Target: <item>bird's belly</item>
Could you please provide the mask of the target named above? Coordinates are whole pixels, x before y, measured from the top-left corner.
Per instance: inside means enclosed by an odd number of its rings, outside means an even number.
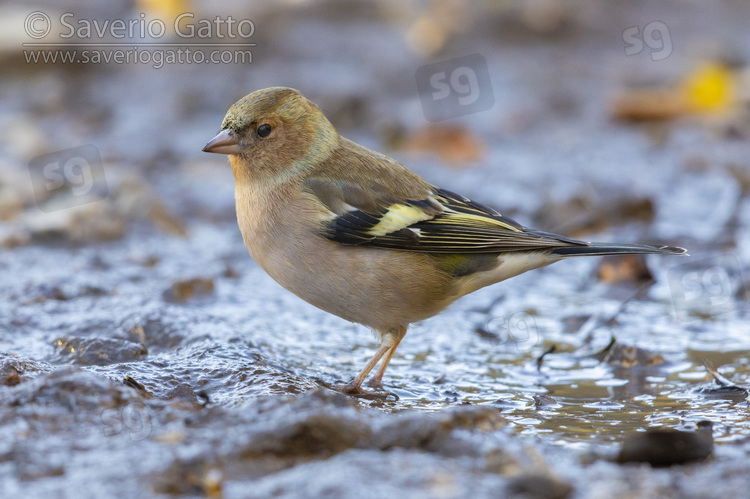
[[[493,268],[483,271],[476,272],[461,278],[456,283],[456,292],[461,296],[471,293],[486,286],[491,285],[521,274],[530,270],[546,266],[562,259],[558,256],[552,255],[547,251],[540,251],[536,252],[528,252],[508,253],[497,255],[497,265]]]
[[[251,257],[278,283],[312,305],[352,322],[356,322],[381,331],[402,326],[436,315],[459,296],[452,293],[450,277],[447,273],[436,272],[430,256],[425,254],[352,246],[345,246],[329,241],[318,235],[306,234],[304,242],[290,235],[278,241],[245,238]]]

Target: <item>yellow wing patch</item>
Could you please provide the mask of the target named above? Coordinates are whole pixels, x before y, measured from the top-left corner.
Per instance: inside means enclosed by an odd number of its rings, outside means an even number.
[[[521,228],[502,221],[496,218],[487,216],[486,214],[478,215],[470,213],[463,213],[447,208],[442,218],[441,223],[450,225],[475,227],[484,228],[499,228],[516,232],[521,232]]]
[[[325,237],[345,245],[368,245],[386,248],[442,254],[494,253],[552,248],[587,244],[560,236],[527,229],[513,220],[500,214],[492,209],[446,190],[435,189],[430,196],[420,200],[408,200],[389,204],[375,210],[354,209],[335,216],[325,227]]]
[[[412,225],[432,218],[435,216],[425,212],[421,207],[413,205],[400,204],[393,204],[387,207],[386,211],[377,223],[365,231],[368,235],[376,237],[399,231]]]

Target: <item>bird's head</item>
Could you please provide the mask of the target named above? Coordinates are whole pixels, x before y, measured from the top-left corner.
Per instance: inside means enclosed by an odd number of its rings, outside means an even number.
[[[221,132],[206,144],[202,151],[229,155],[236,181],[244,177],[257,178],[268,176],[278,177],[297,173],[297,169],[324,160],[338,144],[338,133],[317,106],[294,89],[282,87],[272,87],[250,93],[231,106],[224,118]]]

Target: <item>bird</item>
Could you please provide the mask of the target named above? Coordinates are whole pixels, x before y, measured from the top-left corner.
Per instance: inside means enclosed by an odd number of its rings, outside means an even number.
[[[386,370],[410,324],[430,318],[464,295],[520,274],[570,257],[636,254],[686,255],[685,248],[639,244],[591,243],[529,228],[485,205],[429,183],[396,160],[342,137],[318,106],[290,87],[271,87],[251,92],[230,107],[223,120],[220,132],[203,147],[204,152],[228,155],[234,179],[237,222],[250,256],[274,280],[306,302],[343,319],[369,327],[379,336],[380,346],[361,371],[348,383],[332,387],[346,394],[371,398],[383,392],[382,381]],[[371,391],[362,386],[377,363],[381,363],[367,384]]]

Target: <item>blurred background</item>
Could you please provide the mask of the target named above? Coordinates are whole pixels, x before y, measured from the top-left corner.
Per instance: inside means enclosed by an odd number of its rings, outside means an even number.
[[[747,294],[743,274],[750,260],[750,82],[747,2],[555,0],[325,1],[60,0],[0,3],[0,403],[0,471],[3,490],[45,493],[84,478],[101,494],[125,496],[158,493],[241,496],[253,480],[258,496],[294,494],[302,485],[319,487],[309,495],[348,495],[359,489],[340,475],[364,473],[373,493],[421,493],[457,497],[515,487],[525,492],[530,483],[508,479],[511,469],[527,468],[547,478],[550,492],[594,497],[592,482],[612,493],[655,494],[659,475],[633,476],[581,452],[614,452],[627,433],[651,427],[694,430],[699,420],[712,420],[717,460],[693,475],[679,475],[684,492],[737,493],[747,470],[732,474],[729,461],[749,452]],[[412,327],[384,381],[399,401],[331,401],[313,389],[349,380],[376,347],[367,330],[315,310],[278,287],[248,258],[236,225],[232,173],[224,156],[201,153],[235,100],[268,86],[293,86],[317,104],[344,136],[396,158],[434,184],[464,194],[532,227],[584,239],[678,245],[688,248],[691,258],[586,259],[543,269],[466,297],[444,314]],[[415,426],[430,427],[418,417],[464,405],[490,407],[509,425],[493,439],[521,434],[539,446],[576,451],[547,466],[505,440],[495,444],[513,454],[500,466],[478,440],[463,442],[481,462],[445,461],[451,450],[414,447],[426,474],[418,480],[396,461],[384,465],[382,446],[338,441],[332,429],[317,448],[293,432],[320,424],[369,435],[397,413],[416,410]],[[261,428],[252,417],[276,405],[278,426]],[[361,448],[360,461],[326,462],[327,458],[349,448]],[[311,456],[323,456],[315,473],[296,465]],[[390,434],[377,437],[407,450],[411,444]],[[269,451],[262,434],[289,446]],[[355,412],[372,404],[381,414]],[[576,470],[594,462],[586,479]]]
[[[11,2],[2,5],[2,117],[3,233],[5,244],[27,243],[55,230],[64,238],[95,240],[122,236],[132,220],[150,219],[165,230],[180,233],[190,217],[232,219],[230,175],[221,158],[203,155],[199,149],[217,131],[226,108],[248,92],[268,86],[292,86],[320,105],[343,134],[394,155],[436,183],[469,193],[512,214],[519,210],[549,230],[577,231],[618,221],[628,208],[648,217],[649,204],[675,204],[653,195],[670,168],[683,167],[696,174],[715,164],[727,182],[711,181],[710,196],[739,196],[728,184],[746,182],[743,141],[747,136],[747,77],[744,65],[748,44],[742,33],[744,3],[723,2],[721,8],[703,10],[699,3],[679,2],[681,12],[670,12],[670,3],[634,2],[626,6],[594,1],[388,2],[276,2],[272,6],[238,3],[142,0],[110,2],[63,1],[37,7]],[[42,164],[31,190],[27,178],[33,158],[91,144],[97,166],[90,170],[90,185],[73,166],[58,184],[44,176]],[[664,235],[694,235],[695,224],[684,224],[684,212],[673,218],[663,213]],[[727,223],[730,202],[704,214],[716,230],[702,229],[712,240]],[[66,217],[93,217],[88,230],[65,226]],[[113,214],[123,223],[96,223],[95,212]],[[705,144],[723,138],[725,146],[706,157]],[[691,196],[690,187],[676,185],[677,195]],[[88,197],[104,201],[96,206],[81,206]],[[80,205],[62,215],[55,206]],[[73,194],[78,174],[84,184]],[[564,202],[551,211],[548,204]]]

